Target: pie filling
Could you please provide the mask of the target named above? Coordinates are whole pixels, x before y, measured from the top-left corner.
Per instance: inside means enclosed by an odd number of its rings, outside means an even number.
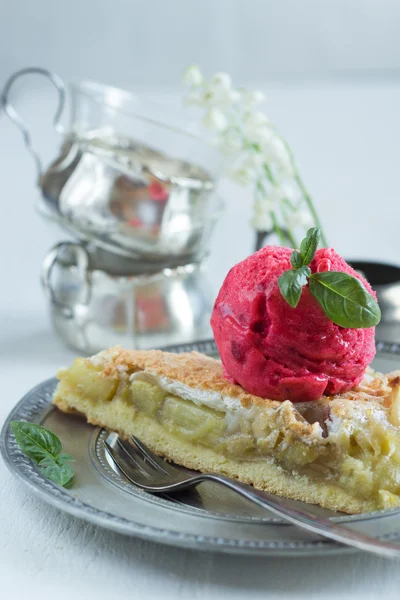
[[[84,359],[77,359],[71,368],[61,373],[59,387],[55,395],[62,399],[71,392],[97,407],[102,403],[122,403],[131,409],[132,419],[142,414],[159,424],[170,435],[200,447],[210,448],[221,455],[239,461],[273,460],[277,465],[296,477],[305,476],[314,481],[338,486],[355,497],[367,502],[374,508],[394,507],[400,505],[400,400],[399,385],[386,385],[387,394],[361,393],[362,399],[352,400],[351,392],[331,399],[294,405],[290,402],[270,402],[264,406],[260,403],[245,407],[233,399],[221,396],[212,392],[197,390],[147,371],[121,372],[121,376],[106,376],[100,367]],[[181,390],[181,395],[171,393],[171,389]],[[213,400],[206,406],[208,396]]]

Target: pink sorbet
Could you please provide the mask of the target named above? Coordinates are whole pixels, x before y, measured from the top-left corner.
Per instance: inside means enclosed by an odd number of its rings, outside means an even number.
[[[285,271],[291,268],[290,259],[292,249],[270,246],[262,249],[233,267],[227,275],[216,300],[211,319],[211,325],[227,378],[239,384],[247,391],[264,398],[297,402],[315,400],[324,395],[333,395],[347,391],[359,383],[375,354],[374,333],[375,328],[361,329],[343,328],[330,321],[315,298],[311,294],[307,285],[303,289],[299,304],[294,309],[283,299],[278,286],[278,277]],[[372,295],[376,297],[368,282],[356,273],[332,248],[318,249],[310,266],[312,272],[331,271],[341,271],[358,278]]]

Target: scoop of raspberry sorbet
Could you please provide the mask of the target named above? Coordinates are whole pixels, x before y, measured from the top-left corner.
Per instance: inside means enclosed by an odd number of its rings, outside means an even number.
[[[347,391],[359,383],[375,354],[374,327],[362,329],[343,328],[330,321],[315,298],[311,294],[307,284],[303,289],[299,303],[294,310],[281,295],[278,283],[278,277],[291,268],[290,259],[292,249],[283,247],[267,246],[233,267],[225,279],[216,300],[211,319],[211,325],[227,378],[239,384],[247,391],[264,398],[301,402],[319,399],[323,395],[333,395]],[[340,271],[360,279],[367,290],[376,298],[368,282],[356,272],[332,248],[318,249],[310,265],[311,272]]]

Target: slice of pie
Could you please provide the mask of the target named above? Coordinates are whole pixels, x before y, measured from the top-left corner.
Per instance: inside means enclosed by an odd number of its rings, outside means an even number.
[[[224,474],[276,494],[348,513],[356,513],[397,506],[400,502],[400,372],[384,375],[369,371],[360,386],[345,394],[305,403],[297,403],[266,400],[247,393],[239,386],[230,383],[223,377],[221,362],[197,353],[175,354],[158,351],[129,351],[113,348],[86,359],[77,358],[71,367],[58,373],[59,382],[53,401],[63,412],[80,412],[91,423],[117,432],[126,439],[133,433],[159,455],[191,469]]]

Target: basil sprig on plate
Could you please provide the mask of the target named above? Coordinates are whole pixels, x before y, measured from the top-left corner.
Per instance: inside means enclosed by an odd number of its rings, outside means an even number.
[[[65,486],[71,482],[74,476],[74,471],[69,463],[76,461],[70,454],[62,453],[62,445],[60,440],[57,435],[37,424],[24,421],[11,421],[10,425],[17,443],[22,451],[30,458],[37,463],[38,468],[44,476],[62,486]]]
[[[360,280],[346,273],[335,271],[329,271],[313,274],[308,266],[314,258],[320,238],[320,229],[316,227],[308,231],[305,239],[301,242],[300,251],[295,250],[292,254],[290,260],[293,269],[287,271],[279,277],[278,282],[281,294],[293,309],[298,305],[303,287],[308,283],[311,294],[315,297],[330,320],[341,327],[352,328],[368,328],[378,324],[381,317],[381,312],[378,304]]]

